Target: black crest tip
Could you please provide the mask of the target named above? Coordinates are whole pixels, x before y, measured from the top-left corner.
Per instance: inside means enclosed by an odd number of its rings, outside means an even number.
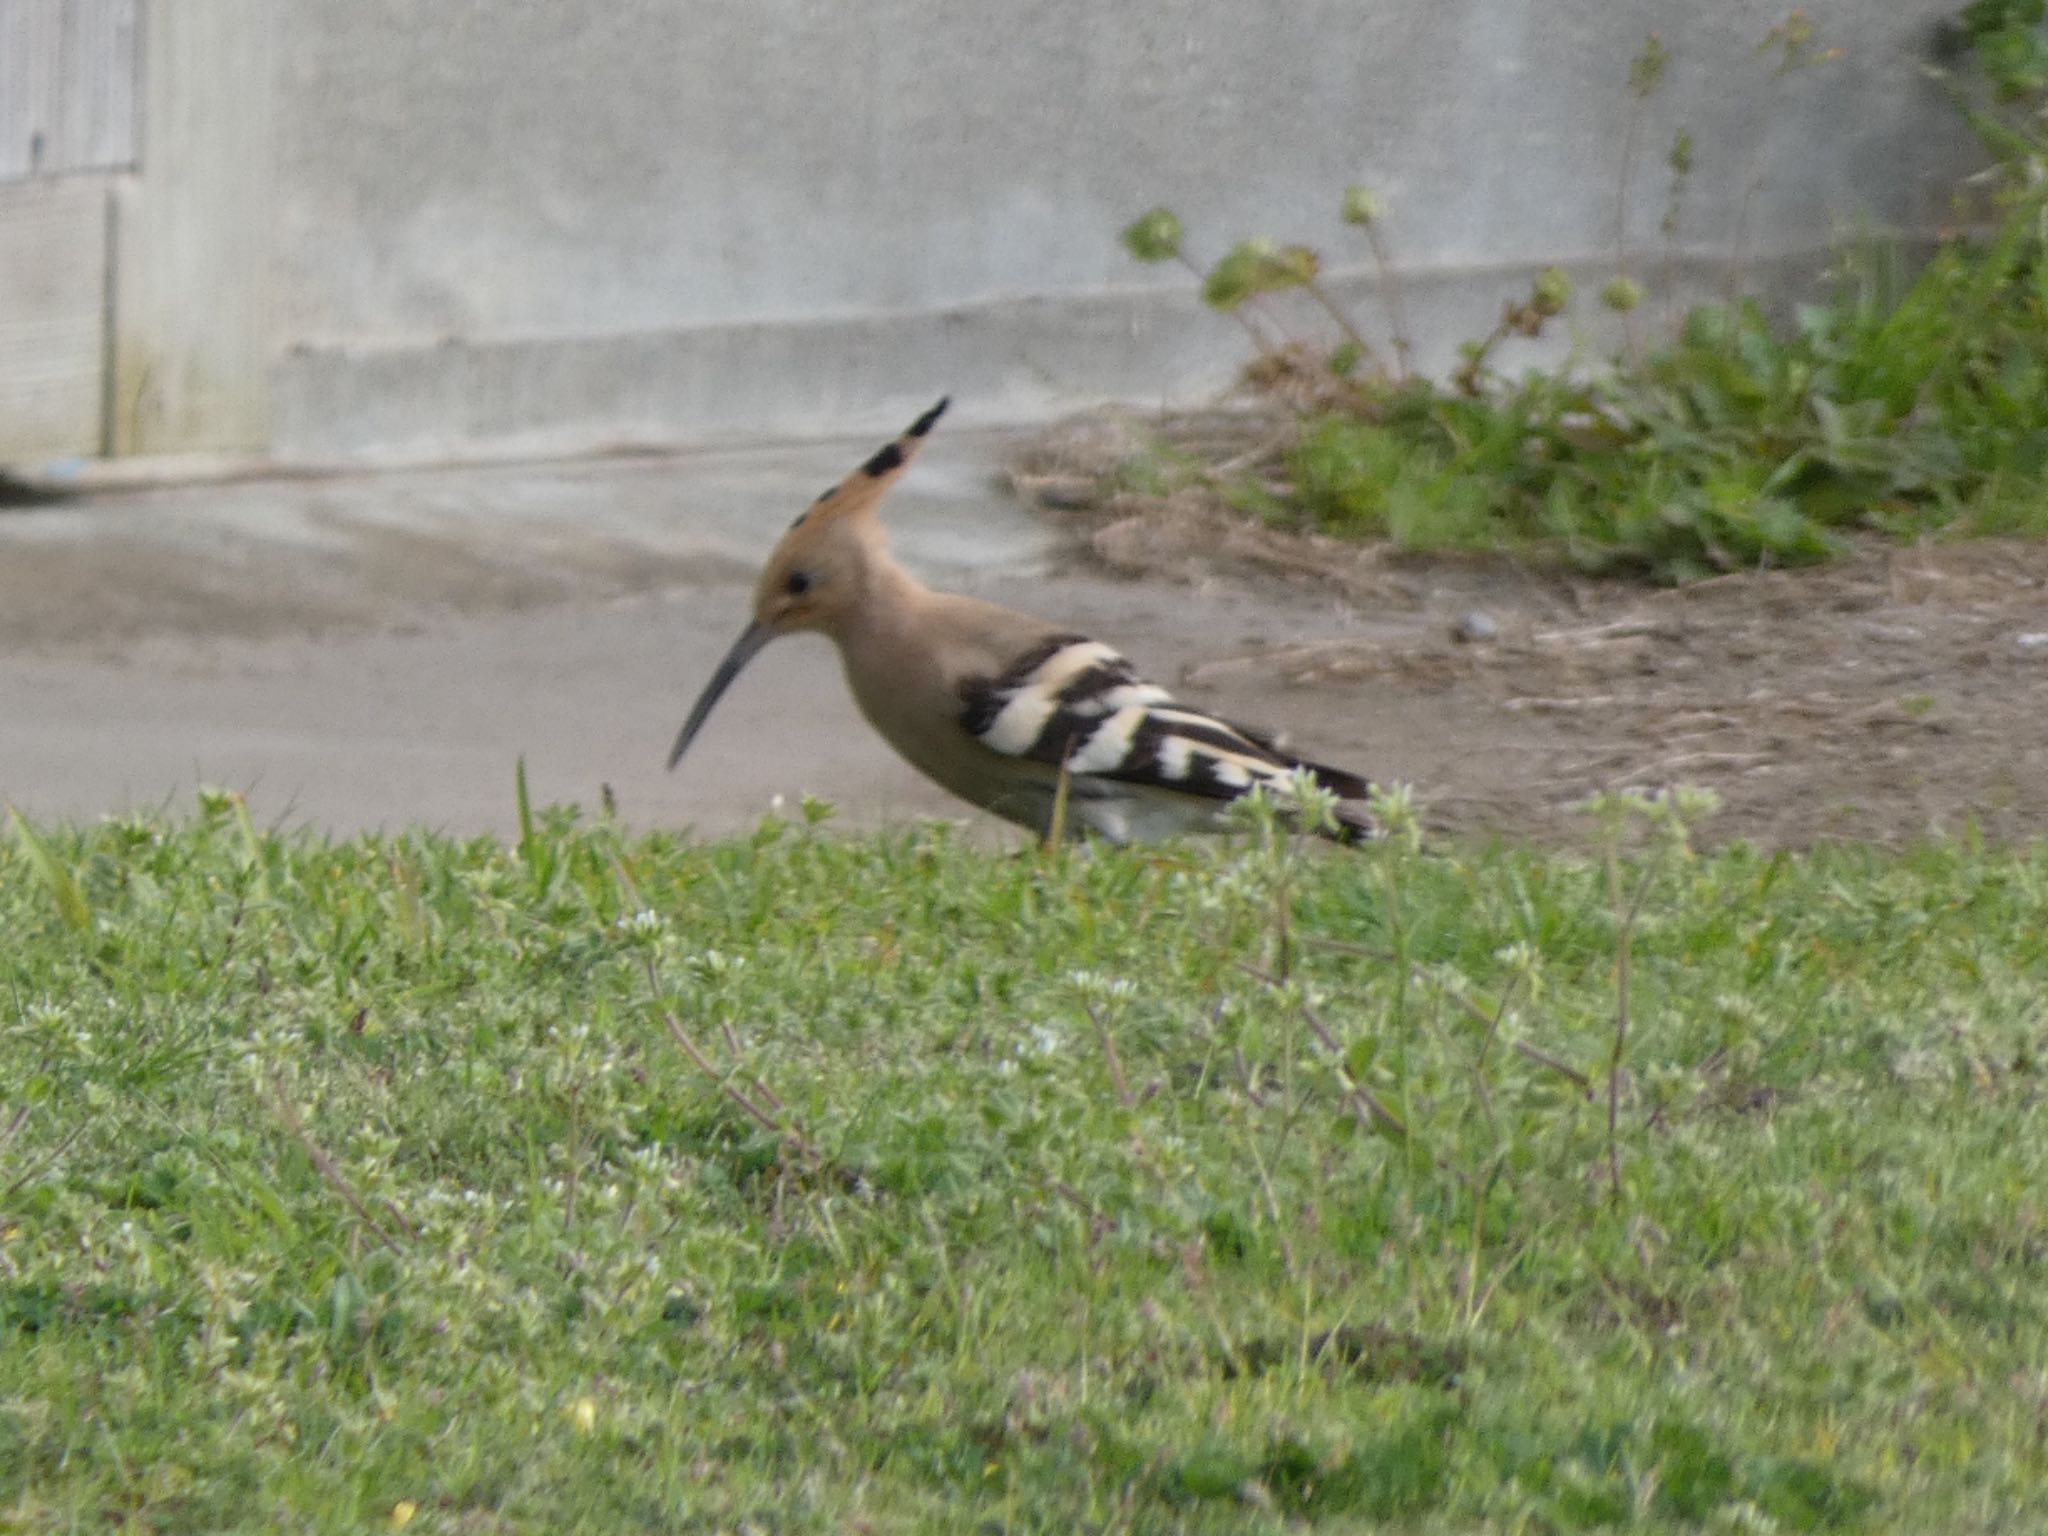
[[[908,428],[906,435],[913,438],[920,438],[926,435],[947,409],[950,403],[950,396],[943,396]]]
[[[906,460],[899,443],[892,442],[876,452],[862,466],[863,473],[870,478],[880,478],[899,468]]]

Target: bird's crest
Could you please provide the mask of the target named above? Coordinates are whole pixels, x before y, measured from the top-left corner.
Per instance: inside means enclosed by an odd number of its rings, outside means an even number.
[[[901,475],[915,457],[928,433],[948,407],[950,397],[943,397],[914,421],[898,438],[880,448],[846,478],[825,491],[791,526],[813,528],[872,509]]]

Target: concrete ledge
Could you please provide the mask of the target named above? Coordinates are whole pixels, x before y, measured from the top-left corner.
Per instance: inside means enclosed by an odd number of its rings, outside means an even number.
[[[876,316],[818,317],[622,335],[449,340],[376,346],[302,344],[276,361],[272,379],[274,458],[286,464],[402,464],[683,448],[892,431],[941,392],[952,392],[965,424],[1014,425],[1049,419],[1096,401],[1169,405],[1203,403],[1228,388],[1250,353],[1242,331],[1183,289],[1137,288],[1081,296],[1029,297],[968,307]],[[1400,277],[1411,332],[1428,340],[1416,364],[1439,375],[1456,365],[1458,342],[1486,334],[1504,301],[1525,293],[1533,274],[1550,264],[1566,267],[1580,290],[1570,325],[1540,347],[1516,342],[1501,357],[1509,369],[1555,359],[1574,344],[1603,356],[1619,343],[1618,329],[1594,296],[1614,268],[1610,257],[1588,256],[1406,273]],[[1779,252],[1744,264],[1744,284],[1779,301],[1818,295],[1833,253],[1821,248]],[[1726,291],[1733,264],[1724,253],[1686,252],[1670,263],[1671,312]],[[1388,332],[1374,274],[1353,268],[1333,275],[1331,284],[1375,337]],[[1655,290],[1667,277],[1665,257],[1650,251],[1634,267]],[[1305,309],[1281,315],[1300,335],[1326,334],[1327,324]],[[1643,329],[1657,332],[1667,311],[1663,293],[1653,292]]]

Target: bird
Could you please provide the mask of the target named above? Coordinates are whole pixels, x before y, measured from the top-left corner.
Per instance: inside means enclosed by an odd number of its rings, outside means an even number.
[[[852,696],[867,721],[908,764],[958,798],[1051,840],[1094,834],[1111,843],[1145,842],[1225,828],[1229,805],[1260,787],[1286,797],[1302,776],[1337,798],[1332,817],[1315,828],[1340,843],[1366,840],[1379,832],[1367,803],[1373,787],[1357,774],[1294,756],[1276,737],[1182,705],[1106,643],[992,602],[929,589],[894,559],[877,509],[950,403],[943,398],[799,515],[768,556],[755,589],[751,619],[714,671],[675,739],[667,764],[674,771],[718,703],[752,658],[778,636],[819,633],[835,643]]]

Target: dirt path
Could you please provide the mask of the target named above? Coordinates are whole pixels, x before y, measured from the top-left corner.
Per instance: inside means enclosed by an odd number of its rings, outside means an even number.
[[[1870,538],[1840,563],[1792,572],[1743,572],[1675,591],[1540,572],[1495,559],[1428,558],[1265,528],[1221,508],[1198,488],[1169,498],[1117,491],[1112,468],[1154,437],[1157,426],[1112,412],[1078,416],[1021,443],[1011,468],[1015,486],[1070,531],[1088,566],[1150,584],[1260,583],[1277,615],[1319,596],[1358,615],[1353,633],[1193,660],[1183,681],[1218,707],[1268,715],[1382,776],[1412,780],[1444,827],[1517,836],[1570,835],[1577,805],[1599,789],[1702,783],[1723,796],[1713,836],[1795,846],[1830,836],[1892,842],[1976,825],[1986,835],[2011,840],[2048,834],[2048,545],[2008,541],[1903,546]],[[1256,416],[1219,413],[1174,418],[1177,447],[1203,462],[1270,449],[1271,424]]]
[[[1320,737],[1381,771],[1412,778],[1445,826],[1548,838],[1568,828],[1574,805],[1599,789],[1701,783],[1723,797],[1712,835],[1796,847],[1827,836],[1893,842],[1975,824],[1988,837],[2019,839],[2048,835],[2048,547],[1981,543],[1909,549],[1872,545],[1827,570],[1736,575],[1677,591],[1549,580],[1507,567],[1417,563],[1382,567],[1388,593],[1364,635],[1255,649],[1191,665],[1187,681],[1222,706],[1318,720]]]
[[[609,784],[629,822],[730,833],[805,791],[836,800],[849,824],[966,813],[890,757],[851,711],[829,650],[813,641],[773,647],[728,699],[678,776],[659,767],[677,718],[742,621],[753,560],[856,445],[821,445],[673,460],[188,488],[0,511],[0,795],[34,815],[75,817],[182,800],[199,781],[249,789],[261,813],[340,831],[424,823],[459,832],[509,829],[513,761],[525,755],[538,796],[592,803]],[[2048,834],[2048,549],[2033,545],[1875,546],[1826,571],[1735,576],[1675,593],[1563,580],[1494,564],[1401,561],[1373,551],[1257,542],[1225,529],[1119,525],[1099,530],[1087,555],[997,489],[1009,445],[966,435],[935,447],[890,511],[905,558],[945,583],[1027,607],[1113,641],[1186,696],[1384,779],[1408,779],[1444,826],[1523,837],[1573,836],[1572,805],[1600,786],[1701,782],[1725,797],[1714,835],[1795,845],[1830,836],[1899,840],[1976,823],[2000,839]]]

